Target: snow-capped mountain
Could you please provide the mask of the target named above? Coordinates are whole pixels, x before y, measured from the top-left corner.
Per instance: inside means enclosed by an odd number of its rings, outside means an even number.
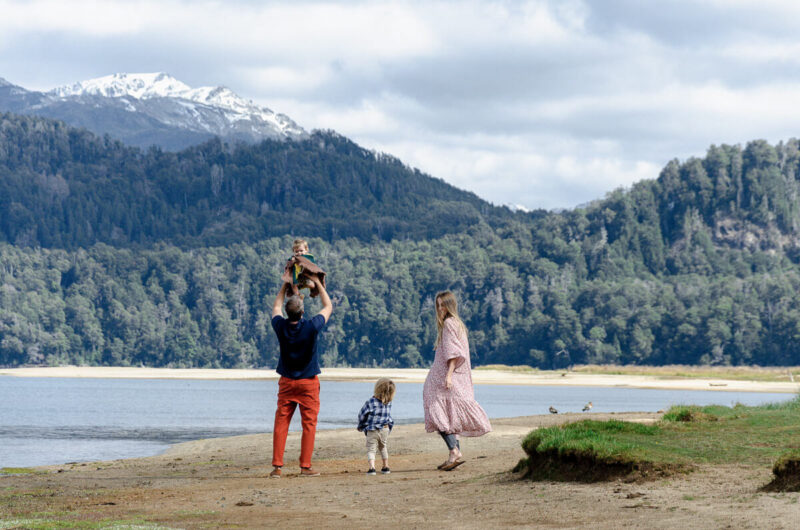
[[[58,118],[70,124],[85,127],[99,134],[108,134],[130,144],[146,147],[154,144],[169,149],[179,149],[218,136],[227,140],[252,142],[268,138],[293,139],[305,137],[308,133],[288,117],[244,99],[225,87],[207,87],[193,88],[164,73],[146,73],[142,74],[116,74],[56,88],[48,92],[31,92],[0,79],[0,110]]]

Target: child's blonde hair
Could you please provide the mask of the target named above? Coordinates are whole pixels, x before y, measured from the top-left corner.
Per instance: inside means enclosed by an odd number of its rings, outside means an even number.
[[[380,378],[376,383],[374,389],[374,396],[384,404],[390,403],[394,397],[396,389],[395,383],[391,380],[387,378]]]
[[[304,246],[308,250],[309,246],[306,240],[302,239],[295,239],[293,243],[292,250],[295,251]]]

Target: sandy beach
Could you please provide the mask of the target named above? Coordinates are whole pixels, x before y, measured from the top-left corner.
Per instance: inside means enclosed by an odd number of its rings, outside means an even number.
[[[590,374],[570,372],[520,372],[508,370],[481,369],[472,371],[474,384],[586,386],[644,388],[670,390],[701,390],[754,392],[796,393],[800,391],[800,382],[772,382],[710,378],[684,378],[663,376]],[[196,379],[259,380],[278,380],[278,374],[272,369],[180,369],[160,368],[63,366],[26,368],[0,369],[0,376],[25,377],[96,378]],[[398,382],[423,383],[428,372],[427,369],[336,368],[335,368],[325,368],[320,377],[322,381],[374,381],[381,377],[388,377]]]
[[[435,469],[447,454],[438,436],[425,433],[422,424],[397,426],[389,438],[391,475],[365,476],[364,436],[353,429],[318,431],[314,464],[322,476],[311,478],[300,477],[295,463],[299,452],[299,432],[289,435],[283,479],[268,479],[271,435],[262,434],[194,441],[176,445],[162,455],[138,459],[97,462],[37,468],[35,473],[0,475],[0,518],[3,528],[45,527],[54,521],[93,522],[165,528],[269,527],[372,528],[378,521],[394,520],[409,528],[490,528],[520,526],[539,528],[794,528],[800,514],[799,493],[762,493],[757,490],[771,479],[770,469],[736,465],[701,467],[694,472],[637,484],[622,480],[590,484],[567,482],[536,482],[521,478],[510,470],[523,455],[521,439],[534,428],[587,418],[654,422],[660,415],[651,413],[566,414],[493,420],[494,432],[480,438],[463,440],[466,463],[450,473]]]

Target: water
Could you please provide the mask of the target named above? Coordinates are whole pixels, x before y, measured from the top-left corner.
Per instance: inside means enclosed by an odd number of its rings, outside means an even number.
[[[36,378],[0,377],[0,467],[18,467],[137,457],[158,454],[174,443],[204,438],[271,432],[277,393],[277,381],[244,381]],[[590,400],[594,403],[593,412],[656,411],[675,404],[720,405],[744,404],[754,405],[791,399],[792,394],[698,391],[673,391],[627,388],[477,385],[475,389],[476,398],[491,418],[546,414],[550,405],[562,412],[577,412]],[[373,384],[366,382],[322,382],[319,429],[355,428],[357,412],[372,393]],[[397,424],[423,422],[422,383],[400,383],[393,406],[393,416]],[[300,430],[299,413],[295,413],[291,429]]]

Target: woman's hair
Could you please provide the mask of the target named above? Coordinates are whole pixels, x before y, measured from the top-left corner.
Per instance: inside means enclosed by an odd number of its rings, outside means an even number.
[[[434,302],[434,308],[436,316],[437,330],[437,335],[435,347],[438,347],[441,341],[444,324],[447,319],[452,318],[457,324],[462,333],[466,334],[466,327],[458,314],[458,307],[457,300],[451,291],[444,291],[437,293]],[[445,315],[441,316],[437,307],[439,300],[445,309]]]
[[[300,247],[305,246],[306,249],[308,249],[308,243],[303,239],[295,239],[293,243],[292,248],[293,251],[297,251]]]
[[[390,403],[394,397],[396,389],[395,383],[391,380],[387,378],[380,378],[376,383],[374,389],[374,396],[384,404]]]

